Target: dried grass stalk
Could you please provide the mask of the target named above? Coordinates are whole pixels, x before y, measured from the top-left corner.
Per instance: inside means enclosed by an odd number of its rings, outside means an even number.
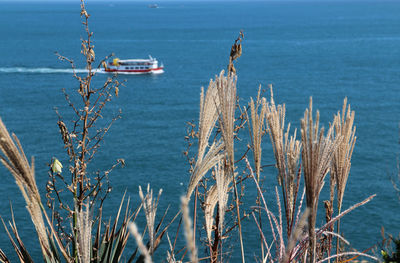
[[[216,77],[216,81],[210,80],[210,82],[206,93],[204,96],[204,89],[202,86],[200,97],[200,102],[199,125],[199,133],[198,156],[198,160],[201,161],[204,155],[206,149],[209,143],[209,139],[218,117],[219,97],[218,99],[217,93],[216,82],[218,81],[218,77]]]
[[[19,141],[16,135],[12,134],[13,140],[11,137],[1,119],[0,120],[0,149],[3,155],[0,155],[0,160],[3,164],[11,173],[15,179],[18,186],[25,200],[27,205],[26,207],[30,215],[35,227],[39,240],[43,255],[51,256],[49,243],[47,235],[47,231],[44,222],[41,210],[41,198],[35,180],[34,165],[34,161],[33,157],[30,166]]]
[[[289,137],[290,129],[290,124],[289,124],[285,134],[285,104],[281,105],[276,105],[274,101],[272,87],[271,87],[271,95],[270,102],[266,108],[266,122],[276,161],[276,165],[278,170],[278,181],[282,188],[282,190],[284,201],[288,233],[288,238],[290,237],[293,224],[297,193],[298,193],[300,174],[298,174],[301,145],[300,141],[295,139],[297,130],[294,131],[294,135]]]
[[[215,167],[215,171],[216,185],[218,198],[219,220],[219,233],[223,233],[223,229],[224,223],[225,212],[227,208],[229,185],[231,181],[231,179],[226,176],[225,172],[225,168],[222,162],[219,162],[217,166]]]
[[[262,151],[261,146],[262,138],[265,133],[264,126],[264,121],[266,114],[266,107],[267,103],[265,98],[260,98],[261,92],[261,85],[258,91],[256,102],[254,102],[252,98],[249,104],[250,110],[250,119],[247,110],[245,110],[249,131],[251,142],[251,147],[253,154],[254,164],[256,176],[256,181],[260,182],[261,165]],[[261,244],[262,258],[264,258],[264,248],[263,243],[259,243]],[[260,202],[260,195],[258,192],[256,201],[258,205]],[[261,211],[259,211],[259,219],[261,223]],[[259,227],[262,228],[262,226]],[[262,233],[262,231],[259,232]]]
[[[227,206],[229,187],[232,180],[230,176],[227,175],[225,167],[221,160],[214,168],[216,183],[215,185],[211,186],[207,192],[205,204],[205,226],[208,240],[211,241],[211,234],[214,228],[214,214],[215,208],[218,202],[218,223],[219,233],[222,233],[225,213]]]
[[[78,210],[75,204],[75,210],[77,214],[76,219],[77,217],[77,225],[76,223],[77,233],[76,239],[77,247],[77,251],[79,262],[90,262],[91,256],[92,245],[91,241],[92,233],[92,213],[89,203],[83,205],[83,207],[86,207],[86,210]]]
[[[142,237],[137,228],[136,224],[134,222],[130,222],[132,223],[129,223],[129,229],[131,233],[134,237],[141,253],[144,257],[144,262],[146,263],[150,263],[152,262],[151,257],[149,251],[145,245],[144,245]]]
[[[187,195],[186,195],[189,199],[193,193],[194,190],[197,185],[207,172],[211,169],[220,161],[224,158],[223,152],[222,151],[224,148],[224,144],[220,139],[218,142],[214,142],[210,147],[207,153],[204,158],[201,161],[197,160],[195,167],[192,174],[188,188]]]
[[[217,89],[216,84],[218,81],[218,77],[216,77],[216,81],[211,80],[205,95],[204,94],[204,88],[202,88],[200,99],[200,107],[198,139],[198,151],[196,163],[191,177],[186,196],[190,199],[193,192],[197,185],[206,173],[220,161],[224,157],[221,153],[224,146],[222,141],[215,142],[209,147],[209,139],[218,118],[219,99],[217,95]],[[209,148],[208,152],[206,152],[208,146]]]
[[[347,98],[345,98],[343,104],[342,113],[339,112],[335,115],[333,124],[334,128],[334,133],[332,134],[332,138],[341,137],[342,139],[337,147],[332,161],[331,174],[332,180],[335,180],[336,184],[337,195],[337,199],[338,215],[341,211],[343,198],[345,189],[350,171],[351,165],[351,159],[355,144],[356,140],[355,132],[357,128],[352,124],[354,124],[355,112],[350,110],[350,105],[347,106]],[[337,239],[337,254],[339,254],[340,241],[341,240]],[[337,231],[340,235],[340,219],[337,223]]]
[[[181,197],[181,207],[184,225],[184,230],[186,239],[187,247],[189,251],[190,255],[190,262],[195,263],[199,262],[198,258],[197,249],[194,242],[194,238],[192,226],[192,222],[190,218],[189,213],[188,205],[189,199],[185,197]]]
[[[219,110],[219,121],[223,139],[225,146],[225,151],[227,158],[227,165],[233,172],[234,168],[234,124],[235,120],[236,98],[236,83],[237,79],[236,75],[232,74],[228,74],[228,76],[224,76],[224,71],[221,71],[220,76],[216,80],[216,85],[218,92],[219,101],[220,105]]]
[[[285,104],[276,106],[274,101],[272,87],[271,89],[271,95],[270,102],[267,107],[266,114],[267,130],[270,136],[271,141],[276,161],[276,165],[278,169],[279,174],[278,175],[278,181],[281,186],[286,173],[286,166],[283,141],[284,140],[285,118]]]
[[[174,248],[169,237],[168,233],[166,233],[167,238],[169,246],[170,251],[167,251],[167,262],[170,263],[177,263],[177,260],[175,259]]]
[[[333,138],[338,137],[343,137],[336,149],[332,163],[332,168],[331,173],[334,174],[334,178],[336,179],[337,191],[338,212],[340,213],[345,189],[349,174],[351,166],[351,159],[355,144],[356,140],[355,132],[357,127],[353,126],[354,122],[355,112],[350,110],[350,104],[347,108],[347,98],[345,98],[343,105],[342,114],[338,113],[334,118],[334,129],[335,133]]]
[[[307,206],[310,210],[309,221],[308,219],[309,229],[310,243],[309,252],[311,261],[315,263],[316,257],[315,251],[316,245],[315,227],[319,196],[321,190],[324,184],[324,179],[330,168],[330,164],[337,146],[341,138],[338,137],[333,140],[331,138],[333,127],[329,129],[326,136],[324,136],[324,128],[319,129],[319,112],[317,111],[315,122],[313,121],[312,104],[312,98],[310,98],[309,108],[304,112],[304,117],[301,121],[301,133],[303,149],[302,152],[302,161],[305,181]]]
[[[236,100],[237,102],[236,94],[237,88],[236,90],[237,77],[233,71],[228,72],[227,76],[224,76],[224,71],[221,71],[219,78],[216,79],[216,83],[220,105],[219,110],[219,122],[223,140],[225,145],[225,178],[231,178],[234,191],[239,233],[240,244],[241,248],[242,262],[245,262],[244,248],[243,244],[241,219],[239,204],[239,196],[236,184],[235,175],[235,168],[234,164],[235,160],[234,156],[235,120]]]
[[[247,116],[249,130],[252,146],[253,155],[255,167],[255,171],[258,182],[259,180],[260,173],[261,167],[261,157],[262,153],[261,146],[262,137],[264,133],[263,125],[266,114],[267,106],[266,108],[267,103],[265,98],[260,98],[261,87],[260,86],[258,93],[256,102],[255,103],[251,97],[250,106],[250,113],[251,119],[246,110],[246,118]]]
[[[159,199],[162,193],[162,189],[159,190],[159,193],[157,199],[153,199],[153,190],[151,189],[149,183],[147,186],[147,191],[146,195],[144,195],[141,187],[139,185],[139,194],[142,201],[143,207],[145,213],[149,235],[150,243],[149,254],[153,254],[155,248],[154,244],[155,240],[155,219],[158,205]]]

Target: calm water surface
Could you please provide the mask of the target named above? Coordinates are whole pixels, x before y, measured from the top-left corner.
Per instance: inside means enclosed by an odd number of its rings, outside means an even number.
[[[397,234],[400,228],[400,205],[390,181],[390,175],[396,174],[396,159],[399,153],[400,85],[400,2],[392,1],[286,2],[162,2],[159,9],[150,9],[147,2],[131,3],[116,2],[111,4],[91,2],[87,3],[95,43],[96,57],[101,58],[113,52],[120,58],[155,57],[166,65],[165,74],[157,76],[120,76],[128,81],[120,91],[120,96],[108,105],[106,116],[111,116],[122,109],[122,118],[111,129],[95,162],[97,169],[107,169],[117,158],[125,158],[127,166],[123,169],[116,169],[109,178],[114,191],[106,203],[107,213],[113,214],[126,189],[134,202],[138,201],[137,187],[149,183],[156,189],[163,188],[163,196],[159,208],[162,212],[171,203],[171,215],[176,212],[180,195],[184,194],[188,181],[188,166],[182,153],[185,149],[186,121],[197,120],[200,88],[226,67],[230,46],[242,28],[245,32],[244,53],[237,63],[238,77],[238,93],[244,106],[251,96],[256,96],[258,87],[273,84],[276,101],[287,105],[287,120],[297,127],[311,95],[321,114],[321,121],[327,127],[346,96],[356,113],[357,141],[343,207],[346,208],[374,193],[378,196],[370,203],[346,216],[342,223],[345,236],[357,249],[364,250],[380,240],[380,229],[383,225],[387,231]],[[54,155],[66,165],[67,159],[60,139],[54,107],[58,107],[67,120],[72,114],[66,105],[61,90],[65,87],[71,94],[79,87],[68,71],[69,65],[58,60],[55,51],[75,60],[78,68],[82,68],[80,57],[80,38],[85,36],[79,18],[79,3],[13,3],[0,1],[0,116],[10,130],[18,135],[28,156],[34,155],[36,159],[36,172],[39,188],[43,190],[47,177],[47,164]],[[40,259],[33,228],[23,200],[12,177],[1,166],[0,211],[2,218],[10,218],[9,201],[12,201],[21,236],[31,248],[36,259]],[[245,230],[245,243],[251,259],[258,236],[252,227]],[[272,169],[265,171],[267,189],[274,189],[276,172]],[[7,254],[13,253],[4,231],[0,231],[0,245]],[[273,155],[266,137],[264,159],[265,164],[273,163]],[[100,85],[107,76],[99,75],[94,85]],[[164,250],[160,249],[156,257],[165,259]],[[143,230],[144,224],[141,218],[139,224]],[[239,255],[234,253],[232,260]]]

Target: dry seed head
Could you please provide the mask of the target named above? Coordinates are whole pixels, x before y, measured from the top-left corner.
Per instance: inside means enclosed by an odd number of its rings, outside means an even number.
[[[319,129],[319,113],[317,110],[315,122],[313,121],[312,106],[312,98],[310,98],[309,108],[304,112],[304,117],[301,121],[301,133],[303,149],[302,150],[302,159],[305,183],[306,191],[306,197],[307,205],[310,209],[309,224],[310,246],[310,255],[312,258],[315,254],[316,239],[315,238],[315,223],[318,204],[319,195],[324,183],[324,179],[330,168],[330,164],[335,150],[341,139],[340,137],[331,140],[331,136],[333,127],[329,129],[326,136],[324,136],[324,128]]]
[[[340,213],[344,193],[351,166],[351,159],[355,144],[356,140],[355,132],[357,128],[352,124],[354,124],[355,112],[350,110],[350,105],[347,106],[347,98],[345,98],[343,103],[342,114],[339,112],[335,115],[333,124],[335,133],[331,135],[333,139],[337,137],[343,137],[339,145],[336,149],[332,163],[332,171],[333,177],[336,181],[337,189],[338,206],[338,210]]]
[[[212,185],[207,192],[204,206],[205,220],[205,226],[208,240],[211,240],[211,234],[214,228],[214,214],[215,208],[218,202],[219,225],[217,226],[222,234],[224,219],[225,211],[227,207],[229,188],[232,178],[224,165],[223,161],[220,161],[214,168],[216,184]]]
[[[264,120],[266,113],[267,107],[267,103],[265,98],[260,98],[261,86],[259,88],[257,99],[255,104],[251,97],[250,106],[250,112],[251,120],[246,110],[246,116],[248,123],[249,131],[252,144],[252,148],[257,178],[258,181],[259,179],[261,167],[261,157],[262,153],[261,146],[262,137],[264,133]]]
[[[215,126],[219,114],[220,100],[218,96],[217,84],[219,83],[219,77],[216,75],[216,81],[211,80],[205,95],[204,94],[204,88],[201,89],[200,100],[199,126],[198,151],[197,158],[193,172],[191,176],[186,196],[189,200],[196,186],[208,171],[217,164],[217,162],[223,158],[222,149],[224,148],[224,144],[222,141],[212,142],[211,147],[209,140]],[[207,148],[208,148],[208,152],[206,153]]]
[[[144,195],[141,186],[139,186],[139,195],[142,201],[143,206],[145,213],[150,241],[150,246],[149,250],[151,254],[154,252],[154,246],[155,236],[154,230],[155,232],[155,219],[158,205],[159,199],[162,193],[162,189],[159,190],[159,193],[157,199],[153,199],[153,191],[154,190],[150,189],[150,184],[148,184],[147,187],[147,191],[146,195]]]
[[[236,75],[231,73],[224,77],[224,71],[221,71],[219,78],[216,79],[216,83],[220,105],[219,112],[219,121],[225,146],[225,151],[228,158],[228,164],[233,167],[229,167],[234,170],[233,164],[234,162],[234,123],[235,119],[236,99],[236,85],[237,79]]]
[[[222,151],[224,149],[224,145],[222,141],[221,140],[213,143],[209,149],[209,150],[205,156],[201,161],[197,160],[194,170],[190,179],[190,180],[187,193],[187,198],[191,199],[190,198],[194,190],[199,182],[207,172],[211,169],[220,161],[224,158]]]
[[[17,137],[13,133],[14,142],[1,119],[0,120],[0,150],[3,155],[0,155],[0,160],[3,164],[11,173],[15,179],[18,186],[26,202],[28,211],[34,224],[39,240],[43,255],[52,256],[49,254],[50,248],[46,228],[43,220],[40,195],[36,184],[34,172],[34,160],[32,157],[32,162],[30,166],[21,145]]]
[[[217,192],[218,198],[219,220],[219,232],[223,233],[224,220],[225,212],[227,208],[229,185],[231,181],[231,178],[228,178],[225,174],[225,168],[222,161],[221,163],[221,160],[215,168],[215,173]]]

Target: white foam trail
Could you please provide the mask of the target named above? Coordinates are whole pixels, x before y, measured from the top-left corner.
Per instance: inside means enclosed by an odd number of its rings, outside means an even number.
[[[46,68],[37,68],[17,67],[0,67],[0,73],[24,73],[45,74],[58,74],[62,73],[71,74],[74,72],[72,69],[66,69]],[[87,73],[88,71],[89,70],[83,69],[75,69],[75,73]],[[94,69],[93,71],[97,73],[104,73],[104,71],[102,70]]]
[[[0,74],[3,73],[21,73],[42,74],[72,74],[74,71],[71,69],[67,69],[45,68],[38,68],[16,67],[0,67]],[[131,75],[141,75],[144,73],[140,72],[118,72],[118,74]],[[79,74],[83,73],[87,73],[89,71],[86,69],[75,69],[75,73]],[[108,73],[103,70],[105,69],[93,69],[92,72],[99,73]],[[151,75],[161,74],[165,72],[162,70],[153,71]]]

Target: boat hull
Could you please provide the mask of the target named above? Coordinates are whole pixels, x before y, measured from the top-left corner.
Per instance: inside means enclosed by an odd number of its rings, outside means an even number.
[[[114,73],[133,74],[160,74],[164,73],[164,68],[162,67],[157,67],[159,68],[143,69],[123,69],[113,68],[109,68],[103,69],[106,71],[104,72]]]

